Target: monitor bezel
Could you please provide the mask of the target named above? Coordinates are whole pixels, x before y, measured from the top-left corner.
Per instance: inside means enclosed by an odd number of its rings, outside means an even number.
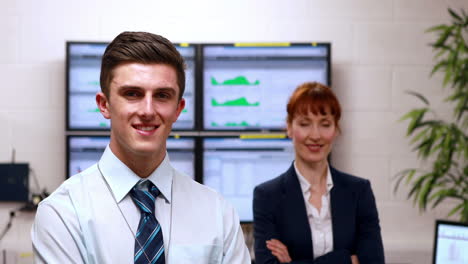
[[[321,46],[326,47],[328,53],[327,60],[327,78],[328,86],[332,87],[331,73],[332,51],[331,46],[331,42],[315,42],[269,42],[247,43],[238,42],[228,43],[225,42],[221,43],[208,43],[200,44],[200,50],[199,54],[201,69],[201,74],[198,81],[199,85],[200,94],[204,95],[205,86],[204,85],[204,74],[205,70],[204,63],[205,59],[204,55],[206,47],[220,46],[221,47],[265,47],[278,47],[305,46]],[[240,129],[218,129],[206,128],[204,122],[205,117],[204,114],[204,97],[199,100],[200,121],[200,125],[201,131],[215,132],[234,132],[245,133],[252,132],[271,133],[284,132],[286,128],[270,128],[262,128],[254,129],[256,128]]]
[[[32,192],[30,191],[31,187],[31,174],[32,170],[29,163],[23,162],[16,163],[12,163],[0,162],[0,172],[7,172],[7,175],[1,174],[0,175],[3,179],[8,181],[8,176],[12,176],[19,182],[14,186],[1,186],[4,187],[9,187],[8,191],[12,191],[11,188],[12,187],[14,188],[13,192],[15,193],[16,197],[12,197],[8,198],[4,197],[0,197],[0,202],[29,202],[30,198]],[[12,182],[7,182],[6,181],[7,185]]]
[[[436,264],[436,257],[438,242],[438,236],[439,226],[442,225],[447,225],[456,226],[467,227],[468,229],[468,223],[458,222],[450,220],[447,220],[437,219],[435,222],[434,241],[433,246],[432,263],[435,264]]]
[[[70,49],[72,45],[107,45],[111,42],[101,41],[66,41],[66,52],[65,75],[65,101],[66,105],[65,118],[65,130],[75,132],[88,132],[97,131],[101,132],[110,131],[110,128],[102,128],[98,127],[92,128],[80,128],[72,127],[70,123],[70,79]],[[198,103],[198,98],[197,94],[200,94],[197,90],[198,86],[198,82],[197,77],[201,74],[197,73],[201,70],[200,69],[197,62],[200,61],[200,51],[199,44],[185,43],[173,43],[174,46],[186,48],[187,47],[193,47],[194,51],[194,85],[194,109],[193,120],[194,122],[192,128],[173,128],[172,131],[189,131],[200,128],[200,123],[197,117],[199,115],[197,107]]]
[[[204,164],[205,156],[204,158],[206,148],[205,147],[205,140],[208,139],[231,139],[254,140],[260,140],[258,139],[265,140],[289,140],[292,144],[292,140],[285,135],[283,138],[282,134],[278,134],[282,136],[280,136],[276,138],[274,137],[269,138],[267,137],[257,137],[253,136],[251,137],[250,138],[248,134],[243,134],[239,135],[224,135],[204,136],[200,137],[200,153],[199,155],[201,159],[200,171],[201,170],[200,174],[202,177],[200,183],[204,185]],[[239,220],[241,224],[251,224],[254,222],[252,218],[252,221]],[[219,190],[215,190],[221,195],[225,197]],[[273,177],[277,177],[281,175],[277,175]],[[244,138],[242,137],[247,136]]]
[[[65,126],[66,131],[108,131],[111,129],[105,128],[98,128],[100,127],[92,128],[75,128],[71,127],[70,121],[70,95],[71,97],[70,88],[70,62],[71,64],[70,55],[70,50],[73,45],[108,45],[110,42],[98,41],[66,41],[66,57],[65,76],[66,74],[65,83],[65,99],[66,107],[65,116]]]
[[[190,139],[194,142],[193,146],[193,150],[194,157],[193,164],[194,180],[200,183],[202,178],[199,174],[198,165],[200,157],[200,147],[199,138],[194,136],[190,136],[170,135],[167,139]],[[78,135],[72,134],[74,135],[66,135],[66,143],[65,141],[66,149],[66,158],[65,179],[71,178],[74,175],[69,175],[70,165],[70,160],[71,138],[109,138],[110,141],[110,134],[103,135],[89,134],[76,134]],[[98,162],[99,160],[95,161]]]

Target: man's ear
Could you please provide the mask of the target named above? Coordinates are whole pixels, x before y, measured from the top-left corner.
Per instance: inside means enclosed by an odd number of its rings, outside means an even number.
[[[183,98],[181,98],[178,103],[177,110],[176,109],[177,113],[177,117],[176,120],[177,120],[182,111],[185,107],[185,99]]]
[[[109,119],[111,118],[109,108],[109,103],[108,99],[104,93],[100,92],[99,91],[96,95],[96,102],[99,109],[104,118]]]

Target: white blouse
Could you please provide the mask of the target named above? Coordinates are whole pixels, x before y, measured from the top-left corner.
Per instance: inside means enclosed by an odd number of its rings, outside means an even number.
[[[330,191],[333,187],[333,183],[329,166],[327,169],[327,191],[322,197],[322,206],[320,211],[309,202],[310,194],[311,196],[310,188],[310,184],[298,170],[295,161],[294,163],[294,167],[299,180],[304,199],[308,219],[312,235],[312,242],[314,257],[314,259],[332,251],[333,251],[333,236],[330,201]]]

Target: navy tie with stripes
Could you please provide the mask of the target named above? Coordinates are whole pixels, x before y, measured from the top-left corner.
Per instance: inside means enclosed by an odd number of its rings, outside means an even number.
[[[134,255],[134,264],[147,264],[149,263],[154,264],[164,264],[165,262],[163,238],[161,227],[155,216],[154,209],[155,211],[155,201],[160,192],[149,179],[148,181],[139,181],[130,192],[132,198],[134,202],[140,210],[141,214],[141,217],[136,235]]]

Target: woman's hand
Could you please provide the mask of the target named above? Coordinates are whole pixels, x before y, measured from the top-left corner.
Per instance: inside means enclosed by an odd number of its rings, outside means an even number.
[[[351,260],[352,264],[359,264],[359,259],[358,261],[357,255],[351,255]]]
[[[266,246],[279,261],[279,262],[284,263],[288,263],[292,261],[289,255],[289,253],[287,247],[280,241],[276,239],[266,240]]]

